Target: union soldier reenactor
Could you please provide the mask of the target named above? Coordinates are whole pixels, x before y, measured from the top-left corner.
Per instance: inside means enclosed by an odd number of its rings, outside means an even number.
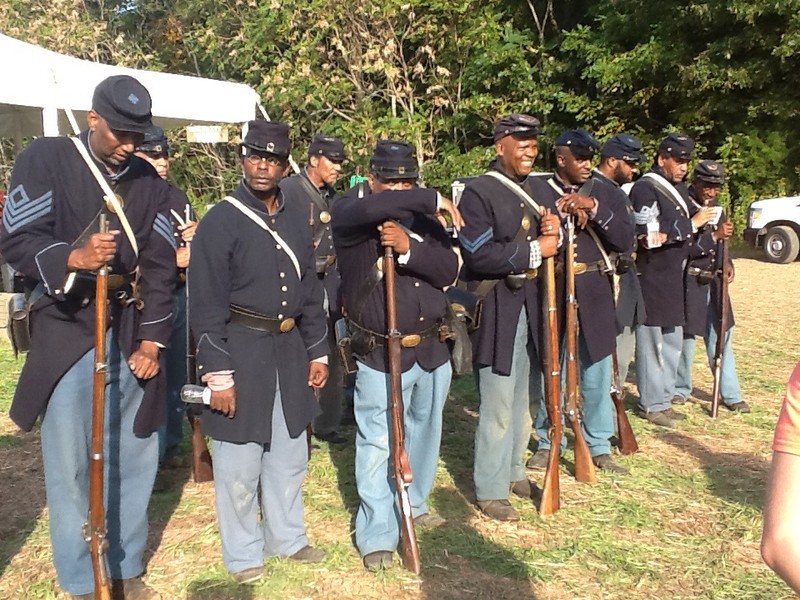
[[[345,155],[343,143],[337,138],[318,134],[313,138],[308,151],[308,162],[302,172],[297,175],[283,179],[279,185],[287,202],[295,203],[305,211],[311,228],[316,260],[317,275],[323,281],[328,317],[328,341],[332,348],[335,343],[334,324],[341,317],[340,302],[340,277],[336,263],[335,249],[332,237],[330,203],[335,194],[333,187],[340,175]],[[320,392],[319,403],[322,412],[313,420],[313,433],[318,439],[335,444],[345,443],[346,439],[337,432],[341,422],[344,397],[344,376],[342,366],[338,358],[334,356],[329,365],[329,376],[327,384]]]
[[[685,322],[684,301],[684,268],[693,240],[693,233],[708,220],[702,211],[692,217],[690,210],[691,199],[684,182],[694,145],[693,139],[679,133],[673,133],[664,138],[659,146],[652,167],[631,188],[630,197],[634,206],[639,245],[637,264],[646,311],[646,323],[636,326],[636,370],[639,395],[638,407],[642,418],[664,427],[672,427],[686,416],[672,409]]]
[[[583,406],[582,430],[595,466],[623,475],[628,472],[611,459],[609,438],[614,435],[614,413],[609,394],[612,375],[612,353],[615,348],[617,332],[612,278],[616,268],[616,253],[630,250],[634,234],[634,223],[627,211],[626,199],[618,187],[591,177],[591,160],[600,145],[587,131],[577,129],[564,132],[555,141],[556,168],[554,176],[546,180],[538,179],[531,184],[536,198],[547,198],[556,205],[563,218],[572,215],[577,221],[575,240],[575,290],[578,307],[578,356],[580,389]],[[528,463],[529,468],[546,468],[550,442],[547,434],[550,427],[543,401],[537,412],[535,424],[539,440],[538,450]],[[561,444],[566,446],[566,439],[562,437]]]
[[[169,218],[173,236],[176,241],[176,259],[177,265],[175,290],[173,298],[173,326],[164,364],[166,379],[166,416],[164,425],[159,429],[159,458],[161,467],[182,466],[183,462],[178,455],[183,434],[184,406],[180,396],[181,387],[186,383],[187,335],[186,308],[186,279],[185,274],[189,260],[189,249],[186,244],[192,240],[196,226],[196,218],[186,193],[175,185],[169,183]],[[145,132],[144,139],[136,154],[151,164],[161,178],[166,180],[170,165],[168,141],[162,128],[155,125]],[[159,477],[155,485],[163,489],[164,482]]]
[[[717,251],[719,240],[729,238],[733,231],[732,224],[715,202],[724,182],[724,169],[721,163],[711,160],[703,160],[695,166],[689,191],[694,213],[707,209],[710,220],[695,232],[695,243],[691,248],[685,274],[686,323],[683,333],[683,343],[676,384],[676,396],[672,399],[675,404],[685,403],[692,391],[692,365],[695,347],[695,336],[703,336],[710,367],[713,373],[719,314],[719,287],[717,273],[720,268],[721,255]],[[742,397],[735,366],[732,344],[734,320],[730,302],[728,302],[728,315],[721,369],[720,392],[723,403],[730,411],[747,413],[751,410]],[[725,268],[725,276],[733,280],[733,265],[731,261]]]
[[[400,536],[394,489],[390,482],[389,381],[386,346],[386,301],[381,268],[385,246],[393,248],[396,258],[395,288],[397,329],[402,335],[401,363],[406,447],[413,478],[408,491],[414,523],[429,527],[441,525],[445,520],[430,511],[426,502],[436,474],[442,427],[442,411],[451,380],[450,354],[441,334],[447,311],[447,303],[443,288],[453,283],[458,273],[458,258],[443,227],[432,216],[442,210],[449,212],[458,226],[461,218],[451,202],[433,190],[415,187],[419,172],[414,147],[399,141],[379,141],[370,160],[367,186],[360,184],[332,202],[334,240],[342,278],[344,306],[357,365],[354,406],[357,427],[355,475],[360,501],[355,524],[355,541],[366,569],[376,571],[391,565]]]
[[[197,368],[203,382],[211,389],[210,408],[201,415],[203,432],[212,438],[216,503],[224,565],[239,583],[253,582],[264,575],[263,557],[276,556],[311,562],[324,560],[324,552],[310,546],[305,532],[301,486],[307,470],[308,452],[306,428],[318,411],[314,393],[326,383],[328,345],[322,286],[317,274],[307,211],[285,201],[278,187],[291,149],[286,123],[251,120],[241,146],[242,184],[201,219],[194,239],[189,277],[190,323],[197,345]],[[260,500],[261,522],[257,519]]]
[[[619,383],[624,386],[630,364],[633,359],[636,326],[644,322],[646,314],[645,307],[635,263],[637,243],[635,235],[632,235],[630,250],[617,255],[618,288],[616,302],[616,312],[617,322],[620,332],[617,337],[616,346],[619,374]],[[640,164],[644,159],[641,153],[641,142],[634,137],[623,133],[615,136],[606,142],[602,148],[600,162],[592,176],[610,185],[620,187],[630,183]],[[633,220],[633,205],[625,193],[627,211]]]
[[[108,77],[96,87],[87,119],[88,128],[76,138],[86,158],[69,138],[40,138],[16,158],[0,233],[0,250],[9,263],[24,274],[30,303],[31,347],[17,386],[10,415],[23,430],[30,430],[39,415],[53,558],[60,587],[75,598],[94,598],[93,567],[82,527],[87,518],[94,358],[95,312],[94,270],[110,264],[106,380],[107,423],[105,430],[108,502],[107,562],[111,578],[121,581],[125,598],[147,599],[161,598],[141,581],[147,534],[147,509],[158,464],[158,428],[163,419],[164,388],[159,363],[159,350],[168,344],[172,322],[172,293],[175,277],[175,244],[168,218],[168,187],[149,164],[133,154],[151,123],[151,100],[148,91],[133,77],[123,75]],[[109,214],[98,176],[120,196],[122,207]],[[109,233],[98,233],[101,216],[108,214]]]
[[[462,278],[482,300],[479,327],[473,335],[473,358],[480,401],[480,409],[475,441],[474,482],[478,507],[489,518],[504,521],[519,520],[520,515],[508,500],[510,492],[527,499],[532,498],[532,486],[525,473],[524,456],[530,436],[531,423],[530,400],[541,396],[543,384],[539,348],[542,314],[540,300],[540,283],[536,276],[543,258],[554,256],[558,247],[559,225],[555,203],[531,194],[529,175],[538,153],[539,119],[522,113],[503,117],[495,126],[494,141],[496,156],[487,173],[470,182],[464,190],[459,205],[466,223],[459,236],[464,264]],[[542,217],[541,206],[553,213]],[[532,397],[528,387],[535,389]]]

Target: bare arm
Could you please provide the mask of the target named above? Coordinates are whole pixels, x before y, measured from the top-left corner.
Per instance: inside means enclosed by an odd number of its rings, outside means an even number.
[[[761,553],[765,563],[792,588],[796,593],[800,595],[800,513],[797,509],[800,504],[800,456],[783,452],[774,452],[773,459],[764,512],[764,524],[761,548]]]

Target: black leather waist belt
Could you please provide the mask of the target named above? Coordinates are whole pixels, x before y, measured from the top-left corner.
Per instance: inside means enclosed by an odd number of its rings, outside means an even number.
[[[704,270],[697,267],[689,266],[687,269],[687,274],[697,277],[712,278],[714,277],[714,271]]]
[[[267,316],[235,305],[229,305],[231,322],[255,330],[273,333],[286,333],[291,331],[295,326],[295,319],[291,317],[287,318],[279,318]]]
[[[442,325],[436,324],[421,331],[409,334],[400,334],[400,340],[401,346],[405,348],[412,348],[417,346],[424,340],[435,336],[439,336]],[[373,338],[374,345],[385,345],[386,335],[365,328],[361,326],[352,319],[348,319],[348,325],[354,329]]]
[[[604,272],[608,270],[605,261],[602,260],[590,263],[585,263],[575,262],[575,274],[577,275],[588,272],[598,271],[602,271]]]

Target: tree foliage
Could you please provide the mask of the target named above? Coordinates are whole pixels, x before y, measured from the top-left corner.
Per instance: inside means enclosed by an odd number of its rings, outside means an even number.
[[[353,171],[363,171],[375,140],[394,136],[415,143],[427,184],[445,186],[456,176],[478,172],[490,156],[492,123],[505,113],[530,112],[543,121],[542,149],[564,128],[586,127],[602,140],[624,129],[641,137],[651,153],[665,132],[678,129],[696,138],[700,157],[723,158],[731,175],[729,193],[742,204],[758,195],[775,194],[798,188],[800,145],[794,135],[798,124],[800,0],[710,0],[643,2],[636,0],[580,0],[563,4],[548,0],[352,0],[335,4],[316,0],[125,0],[11,0],[0,6],[0,29],[13,36],[93,60],[244,82],[256,88],[271,116],[291,123],[299,160],[314,132],[325,131],[343,138],[350,150]],[[232,148],[190,147],[178,142],[179,153],[194,159],[176,161],[182,184],[205,202],[215,197],[238,177]],[[541,168],[549,167],[549,152],[542,151]]]

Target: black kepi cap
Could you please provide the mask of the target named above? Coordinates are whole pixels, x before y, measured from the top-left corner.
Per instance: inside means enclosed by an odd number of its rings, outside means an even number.
[[[243,156],[247,154],[247,149],[273,154],[282,158],[288,158],[291,150],[291,143],[289,137],[289,126],[285,123],[276,121],[254,120],[246,123],[246,133],[244,138],[241,143],[242,151]]]
[[[335,137],[323,135],[315,135],[309,147],[308,156],[324,156],[333,161],[343,161],[345,158],[344,146],[341,140]]]
[[[142,152],[156,154],[169,154],[169,149],[168,141],[162,128],[154,125],[145,131],[143,140],[138,149]]]
[[[671,133],[663,139],[658,148],[657,153],[660,155],[666,155],[681,160],[690,160],[694,146],[694,141],[687,136],[681,133]]]
[[[599,142],[587,131],[583,129],[573,129],[561,133],[555,140],[554,146],[562,146],[569,147],[575,157],[580,158],[591,158],[600,148]]]
[[[724,169],[722,164],[713,160],[703,160],[696,165],[693,171],[693,180],[702,182],[708,185],[717,186],[722,186],[724,182]]]
[[[526,114],[513,114],[502,118],[495,125],[493,140],[495,143],[506,136],[511,135],[525,139],[538,136],[540,123],[537,118]]]
[[[629,163],[639,163],[643,162],[644,158],[641,152],[642,146],[641,142],[636,137],[623,133],[614,136],[605,143],[601,151],[601,157],[606,158],[606,157],[619,159]]]
[[[382,179],[417,179],[419,174],[417,160],[414,146],[401,141],[387,140],[381,140],[377,143],[369,164],[370,170]]]
[[[107,78],[98,84],[94,91],[92,102],[92,109],[105,120],[112,129],[140,133],[144,133],[152,124],[152,117],[151,110],[152,104],[150,95],[146,88],[136,79],[128,75],[116,75]]]

